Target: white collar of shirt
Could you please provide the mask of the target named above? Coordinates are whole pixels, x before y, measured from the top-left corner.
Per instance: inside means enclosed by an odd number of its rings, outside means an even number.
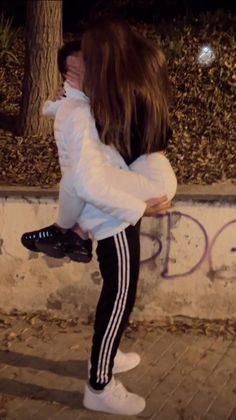
[[[88,102],[89,100],[89,99],[85,94],[83,91],[77,89],[72,87],[66,80],[64,83],[64,88],[66,97],[72,99],[77,99],[84,100]]]

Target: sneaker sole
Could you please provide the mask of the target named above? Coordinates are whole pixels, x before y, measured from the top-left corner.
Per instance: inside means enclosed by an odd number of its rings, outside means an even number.
[[[43,251],[40,252],[44,254],[47,256],[58,259],[62,259],[66,256],[65,254],[61,255],[62,254],[51,253]]]
[[[50,250],[44,249],[44,247],[41,248],[43,249],[39,248],[39,250],[40,252],[50,257],[57,258],[57,259],[61,259],[65,257],[67,255],[63,252]]]
[[[72,253],[66,253],[66,257],[67,255],[72,261],[76,262],[89,263],[92,259],[92,257],[88,256],[78,256]]]
[[[105,413],[116,415],[132,416],[137,415],[143,412],[146,406],[146,403],[143,404],[143,407],[138,410],[134,410],[131,414],[130,410],[129,412],[127,412],[117,410],[113,410],[109,408],[101,407],[99,410],[99,407],[95,407],[89,404],[86,400],[86,398],[84,398],[83,402],[83,406],[88,410],[96,412]],[[99,401],[98,404],[99,406]]]
[[[25,245],[25,244],[21,244],[25,247],[24,248],[31,252],[38,253],[42,252],[37,248],[32,248],[34,247],[31,248]]]

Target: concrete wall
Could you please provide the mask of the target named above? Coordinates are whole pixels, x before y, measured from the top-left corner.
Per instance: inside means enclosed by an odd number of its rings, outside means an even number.
[[[234,184],[232,192],[221,201],[219,195],[206,195],[202,191],[198,194],[187,195],[184,189],[178,194],[171,212],[156,218],[143,218],[141,233],[141,267],[138,294],[133,317],[137,319],[161,319],[167,316],[180,315],[211,319],[218,318],[236,318],[236,193]],[[56,193],[44,192],[39,199],[29,190],[24,192],[24,196],[19,191],[16,196],[13,190],[1,194],[0,202],[0,308],[7,312],[15,308],[26,311],[51,309],[86,317],[93,314],[101,285],[101,278],[95,256],[91,264],[85,265],[72,262],[67,259],[59,260],[46,257],[41,254],[31,253],[22,247],[19,240],[22,233],[48,225],[54,221],[57,210],[57,202]]]

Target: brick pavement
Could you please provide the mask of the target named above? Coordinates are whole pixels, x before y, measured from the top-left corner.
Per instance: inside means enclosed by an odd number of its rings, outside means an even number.
[[[11,319],[11,323],[4,325],[0,323],[0,420],[55,420],[105,420],[112,419],[187,420],[236,420],[236,338],[229,339],[201,336],[203,335],[168,333],[162,329],[141,327],[136,331],[130,330],[120,346],[125,351],[129,350],[138,351],[142,357],[141,365],[132,371],[119,375],[124,385],[147,398],[147,406],[144,412],[136,417],[115,416],[87,411],[82,407],[83,389],[87,374],[87,360],[92,332],[92,327],[81,322],[68,324],[47,323],[37,319],[29,319],[20,316]],[[10,344],[8,352],[6,343]]]

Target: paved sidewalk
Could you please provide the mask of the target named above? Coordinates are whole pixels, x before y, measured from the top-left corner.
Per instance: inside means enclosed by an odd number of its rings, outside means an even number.
[[[130,328],[120,347],[125,351],[130,350],[139,352],[142,357],[141,365],[132,371],[119,375],[125,385],[146,398],[147,404],[145,411],[136,417],[113,416],[84,410],[82,405],[83,391],[87,375],[87,362],[92,332],[92,327],[81,322],[60,322],[55,320],[50,323],[36,317],[30,319],[26,314],[24,318],[19,316],[0,319],[0,420],[48,420],[95,420],[121,419],[178,420],[236,420],[236,338],[228,339],[208,337],[202,335],[169,333],[156,327],[139,327],[136,331]]]

